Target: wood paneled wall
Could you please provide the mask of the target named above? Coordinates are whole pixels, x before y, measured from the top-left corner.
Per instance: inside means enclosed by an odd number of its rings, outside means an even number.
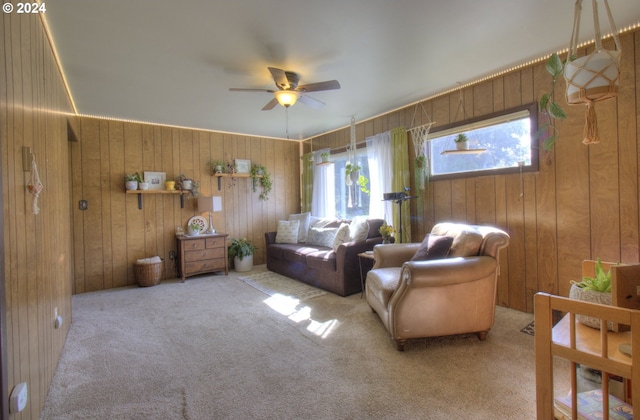
[[[17,383],[27,382],[29,394],[27,406],[23,412],[11,415],[12,419],[38,419],[57,365],[71,321],[71,289],[70,194],[67,122],[67,113],[71,112],[71,105],[39,16],[2,13],[0,17],[0,64],[0,126],[4,236],[3,243],[5,266],[3,274],[6,296],[0,315],[6,322],[6,355],[8,370],[8,388],[2,397],[7,404],[10,392]],[[35,156],[41,180],[45,187],[38,200],[39,214],[32,214],[32,195],[25,191],[32,173],[23,170],[22,147],[30,147]],[[54,315],[55,307],[64,320],[62,328],[54,330]]]
[[[455,221],[495,225],[505,229],[511,236],[510,247],[502,254],[498,293],[499,305],[530,312],[534,311],[532,297],[538,290],[568,296],[570,280],[581,278],[581,260],[599,257],[606,261],[639,262],[639,257],[640,91],[640,30],[622,35],[622,69],[618,98],[595,105],[601,142],[587,147],[581,143],[585,118],[583,106],[564,106],[569,118],[559,123],[560,137],[553,151],[540,153],[539,172],[510,175],[474,177],[432,182],[422,200],[420,214],[416,200],[411,201],[413,240],[419,240],[439,221]],[[543,62],[464,88],[463,93],[467,117],[475,117],[537,101],[541,94],[551,89],[551,79],[544,69]],[[401,126],[416,127],[428,121],[420,108],[409,107],[357,124],[357,140]],[[459,95],[457,91],[421,103],[438,126],[453,122],[458,107]],[[348,143],[349,128],[313,138],[313,149],[341,147]],[[564,81],[560,82],[558,102],[564,104]],[[310,150],[310,142],[306,142],[305,151]],[[613,48],[610,42],[605,47]]]
[[[297,142],[243,136],[85,117],[77,117],[79,143],[71,143],[72,203],[74,262],[74,294],[135,284],[133,265],[137,259],[158,255],[166,260],[166,278],[174,278],[176,274],[175,264],[170,259],[170,251],[176,251],[175,236],[176,225],[185,228],[190,217],[201,214],[197,209],[197,200],[185,198],[183,209],[178,195],[143,195],[143,210],[138,209],[137,195],[125,194],[123,174],[143,171],[165,172],[169,181],[182,174],[200,181],[200,191],[203,196],[221,195],[224,210],[213,215],[213,223],[217,231],[228,233],[230,238],[248,237],[258,248],[253,264],[264,264],[264,232],[276,230],[278,220],[285,219],[300,209],[299,176],[299,146]],[[208,163],[212,160],[231,161],[236,158],[247,159],[265,166],[271,175],[273,188],[267,201],[258,200],[259,192],[253,193],[251,178],[237,178],[234,187],[230,178],[223,178],[220,192],[216,177],[211,177]],[[78,201],[88,200],[88,210],[79,210]]]

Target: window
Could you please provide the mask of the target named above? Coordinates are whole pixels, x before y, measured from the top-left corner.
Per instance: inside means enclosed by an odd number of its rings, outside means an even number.
[[[349,163],[349,157],[347,152],[340,153],[331,155],[331,159],[334,163],[335,179],[335,201],[336,217],[347,219],[351,219],[355,216],[368,214],[369,210],[370,194],[362,190],[368,190],[369,168],[367,154],[365,148],[356,149],[356,165],[361,167],[359,175],[365,177],[367,181],[365,188],[361,188],[354,180],[351,186],[347,185],[345,170],[347,163]]]
[[[431,160],[430,175],[432,180],[474,175],[484,175],[525,171],[535,171],[538,167],[538,155],[531,136],[537,131],[537,104],[532,104],[483,117],[452,124],[439,130],[432,130],[428,144],[428,151]],[[468,142],[468,151],[456,151],[455,137],[461,133],[467,134]]]

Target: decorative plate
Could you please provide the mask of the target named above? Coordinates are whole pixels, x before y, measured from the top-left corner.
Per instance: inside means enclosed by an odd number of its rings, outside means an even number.
[[[194,216],[189,219],[187,226],[188,226],[192,224],[196,224],[200,226],[200,233],[204,233],[207,229],[208,227],[208,223],[206,219],[204,217],[200,216]]]

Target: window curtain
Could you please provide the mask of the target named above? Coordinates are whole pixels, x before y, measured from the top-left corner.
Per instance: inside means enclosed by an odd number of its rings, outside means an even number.
[[[302,163],[301,196],[301,212],[311,212],[313,185],[314,159],[312,151],[311,153],[302,154],[301,159]]]
[[[391,130],[391,138],[393,150],[393,165],[392,192],[403,192],[404,188],[410,186],[410,175],[408,145],[408,136],[405,127],[399,127]],[[399,220],[399,205],[393,205],[393,224],[399,236],[399,227],[402,226],[402,238],[396,237],[403,242],[411,242],[410,207],[409,200],[405,200],[400,204],[402,207],[402,220]]]
[[[382,218],[386,220],[387,224],[393,225],[392,210],[393,202],[389,201],[383,201],[383,193],[392,192],[392,161],[393,151],[390,132],[389,131],[366,138],[366,146],[369,169],[370,187],[370,200],[369,215],[374,218]]]
[[[330,151],[328,149],[324,149],[313,152],[314,163],[313,170],[313,187],[311,205],[311,215],[324,218],[331,217],[335,217],[335,177],[333,164],[322,165],[318,165],[321,161],[321,153]]]

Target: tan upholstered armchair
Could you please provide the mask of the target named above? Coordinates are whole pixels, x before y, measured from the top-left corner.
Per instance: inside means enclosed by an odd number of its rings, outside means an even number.
[[[505,232],[494,227],[463,224],[439,223],[432,230],[431,235],[452,237],[453,241],[446,258],[417,261],[410,261],[420,247],[421,243],[378,245],[374,248],[375,265],[366,278],[366,299],[372,310],[378,314],[396,344],[397,349],[403,351],[407,339],[470,333],[477,333],[480,340],[484,340],[494,322],[497,278],[499,271],[499,251],[508,246],[510,236]]]

